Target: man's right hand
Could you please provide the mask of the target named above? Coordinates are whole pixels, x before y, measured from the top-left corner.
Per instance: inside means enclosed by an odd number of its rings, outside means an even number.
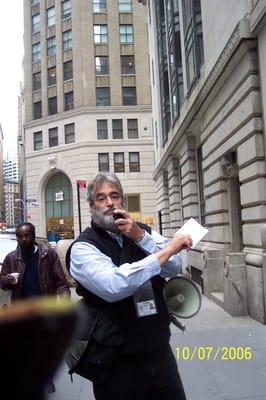
[[[17,283],[17,281],[15,277],[11,275],[7,274],[5,275],[1,275],[0,278],[2,286],[6,287],[9,288],[7,287],[12,287],[16,285]]]

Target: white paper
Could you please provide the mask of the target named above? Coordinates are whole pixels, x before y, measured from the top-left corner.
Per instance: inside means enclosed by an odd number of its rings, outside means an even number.
[[[191,248],[194,248],[200,241],[208,232],[208,230],[197,222],[195,219],[191,218],[175,233],[181,233],[190,235],[193,243]]]

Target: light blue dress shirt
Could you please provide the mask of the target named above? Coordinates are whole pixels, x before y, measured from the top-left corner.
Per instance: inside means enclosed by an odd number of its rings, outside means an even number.
[[[170,241],[155,231],[152,230],[151,234],[145,231],[143,238],[137,244],[145,251],[147,255],[144,259],[131,263],[125,263],[119,266],[114,265],[110,257],[104,254],[92,244],[84,242],[78,242],[73,245],[71,252],[70,273],[81,285],[96,295],[109,302],[114,302],[132,295],[137,289],[154,276],[159,274],[163,277],[172,277],[181,272],[181,267],[182,263],[180,254],[172,256],[164,265],[162,269],[154,253],[164,248]],[[111,234],[119,243],[122,247],[121,237],[113,234]]]

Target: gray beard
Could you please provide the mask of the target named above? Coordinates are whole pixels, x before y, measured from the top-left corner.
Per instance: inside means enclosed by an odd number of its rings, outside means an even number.
[[[120,232],[115,223],[114,219],[112,215],[104,215],[103,211],[98,209],[92,209],[91,211],[92,215],[92,219],[94,223],[102,229],[105,230],[112,232],[116,234],[120,234]]]

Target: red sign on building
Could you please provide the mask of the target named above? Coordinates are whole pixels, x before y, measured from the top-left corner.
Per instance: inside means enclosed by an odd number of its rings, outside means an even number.
[[[78,183],[79,188],[86,188],[87,183],[86,180],[77,180],[77,185]]]

